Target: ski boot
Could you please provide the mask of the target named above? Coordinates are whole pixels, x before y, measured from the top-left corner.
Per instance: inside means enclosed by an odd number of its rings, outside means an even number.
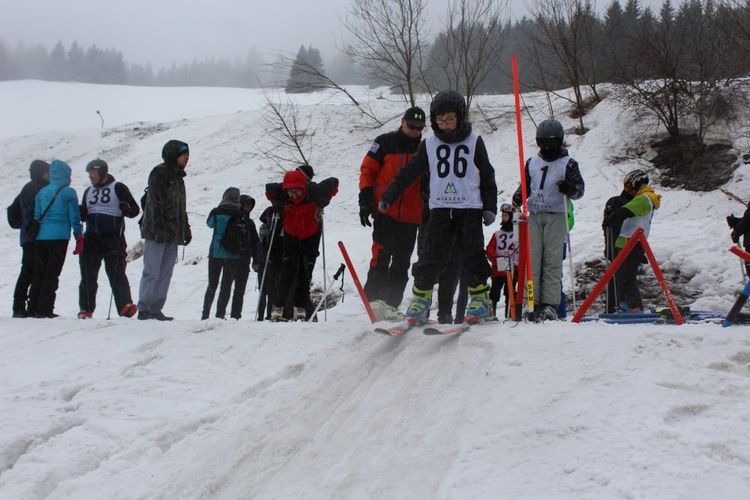
[[[413,296],[412,301],[406,312],[406,321],[412,325],[421,325],[426,323],[430,307],[432,295],[432,290],[422,290],[415,287],[412,288]]]
[[[481,321],[485,321],[491,317],[492,304],[489,298],[489,288],[486,284],[482,284],[475,287],[469,287],[470,301],[466,310],[464,321],[469,324],[475,324]]]

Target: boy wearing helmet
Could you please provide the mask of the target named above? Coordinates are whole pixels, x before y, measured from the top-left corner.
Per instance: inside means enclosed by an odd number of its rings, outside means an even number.
[[[472,125],[467,119],[466,104],[462,95],[454,91],[442,91],[435,95],[430,107],[430,120],[434,135],[424,140],[410,162],[402,168],[381,196],[378,210],[385,213],[398,197],[421,175],[427,175],[429,219],[425,227],[424,244],[412,269],[414,280],[412,301],[406,313],[407,319],[411,324],[423,324],[426,320],[432,297],[433,287],[444,268],[458,265],[467,276],[470,299],[465,316],[466,323],[475,323],[490,316],[491,306],[487,281],[490,274],[490,267],[485,255],[482,223],[489,226],[494,222],[497,210],[497,190],[494,171],[481,136],[472,132]],[[453,258],[454,252],[459,258],[457,263]]]
[[[117,181],[108,171],[108,165],[103,159],[95,159],[88,163],[86,168],[91,184],[83,193],[80,208],[81,218],[86,224],[83,242],[83,251],[79,256],[81,279],[79,287],[79,319],[91,318],[95,309],[98,286],[98,275],[103,260],[111,287],[118,314],[125,317],[133,317],[137,311],[137,307],[133,302],[129,282],[125,273],[126,263],[125,217],[133,218],[139,215],[140,211],[137,203],[126,185]]]
[[[634,170],[625,176],[623,182],[625,190],[634,198],[607,217],[607,227],[621,227],[619,234],[615,242],[614,256],[616,257],[636,230],[643,229],[645,237],[648,237],[654,211],[660,207],[661,195],[656,194],[649,184],[649,179],[647,174],[640,170]],[[639,313],[643,311],[642,298],[636,282],[638,268],[644,256],[644,249],[639,242],[628,255],[616,273],[615,279],[622,312]]]
[[[540,149],[539,153],[525,161],[525,178],[529,212],[529,234],[531,250],[531,265],[534,290],[534,301],[537,306],[532,319],[539,320],[553,320],[559,318],[556,310],[561,298],[560,285],[562,278],[563,244],[567,231],[567,222],[565,217],[567,200],[578,200],[584,195],[585,185],[577,162],[569,156],[563,143],[564,131],[561,123],[553,118],[541,122],[537,128],[536,141]],[[519,207],[522,203],[520,185],[513,197],[513,202]]]

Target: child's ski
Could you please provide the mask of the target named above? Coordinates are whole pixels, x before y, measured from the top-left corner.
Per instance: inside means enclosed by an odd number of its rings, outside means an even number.
[[[456,325],[434,326],[426,328],[422,331],[426,335],[450,335],[462,333],[470,329],[472,325],[468,324],[459,324],[461,325]]]
[[[426,335],[450,335],[459,334],[468,331],[472,326],[494,324],[498,324],[499,322],[498,318],[494,317],[490,318],[486,318],[476,323],[465,323],[454,325],[443,325],[431,326],[424,329],[423,333]]]
[[[411,324],[407,321],[403,321],[398,323],[391,326],[385,327],[377,327],[373,330],[377,333],[388,335],[394,337],[399,337],[403,335],[416,326],[420,326],[415,324]]]
[[[425,323],[411,323],[406,320],[387,326],[374,328],[374,332],[387,335],[394,337],[399,337],[403,335],[413,328],[424,326],[435,325],[438,323],[433,320],[429,320]]]

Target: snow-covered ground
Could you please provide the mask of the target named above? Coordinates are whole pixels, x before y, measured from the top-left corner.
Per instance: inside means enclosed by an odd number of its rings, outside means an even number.
[[[555,323],[482,326],[455,337],[426,337],[415,331],[398,340],[374,334],[348,274],[344,278],[344,300],[316,324],[274,324],[252,321],[258,292],[250,285],[242,321],[199,320],[206,280],[206,257],[210,233],[204,217],[231,185],[258,199],[255,217],[265,206],[263,184],[281,179],[283,172],[259,153],[269,148],[261,91],[230,89],[157,89],[9,81],[0,84],[0,198],[8,204],[28,179],[28,164],[34,158],[67,160],[73,168],[73,185],[81,194],[88,182],[83,166],[98,155],[109,162],[111,173],[139,196],[166,140],[183,139],[192,147],[186,180],[194,240],[180,255],[165,312],[178,318],[170,323],[108,317],[109,289],[102,273],[95,318],[77,321],[78,260],[69,256],[62,274],[55,320],[10,319],[12,295],[20,259],[16,230],[0,224],[0,302],[0,434],[0,499],[72,498],[301,498],[476,499],[521,498],[746,499],[750,492],[750,329],[709,324],[676,326]],[[358,223],[357,182],[361,159],[375,135],[396,128],[404,104],[368,95],[375,112],[389,124],[374,129],[341,97],[317,94],[298,97],[301,118],[313,128],[312,161],[318,179],[334,175],[341,180],[340,191],[326,211],[325,257],[328,280],[342,261],[335,242],[345,242],[361,277],[369,259],[370,233]],[[745,207],[721,192],[693,193],[660,188],[664,197],[649,241],[663,269],[693,276],[689,284],[701,294],[692,309],[728,310],[742,285],[739,261],[726,250],[731,244],[723,217]],[[608,98],[585,117],[590,133],[567,139],[587,183],[587,194],[576,205],[576,225],[571,235],[575,268],[602,256],[601,215],[604,201],[620,190],[622,175],[634,168],[649,168],[646,160],[626,159],[643,145],[654,128],[625,115]],[[501,202],[508,200],[520,177],[512,96],[482,96],[477,99],[498,130],[474,117],[475,129],[483,135],[497,173]],[[748,167],[743,165],[724,189],[744,200],[750,198]],[[543,95],[528,95],[524,99],[536,122],[546,117]],[[532,119],[524,115],[525,156],[534,153]],[[136,298],[142,267],[138,259],[127,270]],[[567,129],[575,125],[557,100],[557,115]],[[130,247],[139,240],[136,223],[126,230]],[[319,259],[314,281],[323,282],[323,259]],[[365,89],[353,88],[359,98],[368,99]],[[738,156],[748,145],[736,139]],[[106,121],[101,130],[97,109]]]

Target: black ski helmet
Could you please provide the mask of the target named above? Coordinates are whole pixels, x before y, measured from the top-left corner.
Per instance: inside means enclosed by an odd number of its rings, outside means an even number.
[[[564,130],[562,124],[558,121],[554,119],[548,119],[543,121],[538,125],[536,133],[536,142],[540,149],[540,153],[543,159],[550,161],[557,159],[560,155],[562,149],[564,136]]]
[[[632,189],[636,191],[642,187],[649,184],[649,178],[647,174],[641,170],[634,170],[629,173],[624,177],[623,182],[624,187],[630,185]]]
[[[89,162],[86,167],[86,172],[90,172],[94,170],[98,172],[101,179],[103,179],[107,176],[108,172],[108,164],[103,160],[98,158]]]
[[[464,97],[458,92],[451,90],[445,90],[437,93],[434,97],[430,106],[430,119],[432,129],[436,131],[440,130],[437,123],[436,117],[450,112],[455,112],[458,120],[457,129],[465,121],[466,113],[466,103]]]

